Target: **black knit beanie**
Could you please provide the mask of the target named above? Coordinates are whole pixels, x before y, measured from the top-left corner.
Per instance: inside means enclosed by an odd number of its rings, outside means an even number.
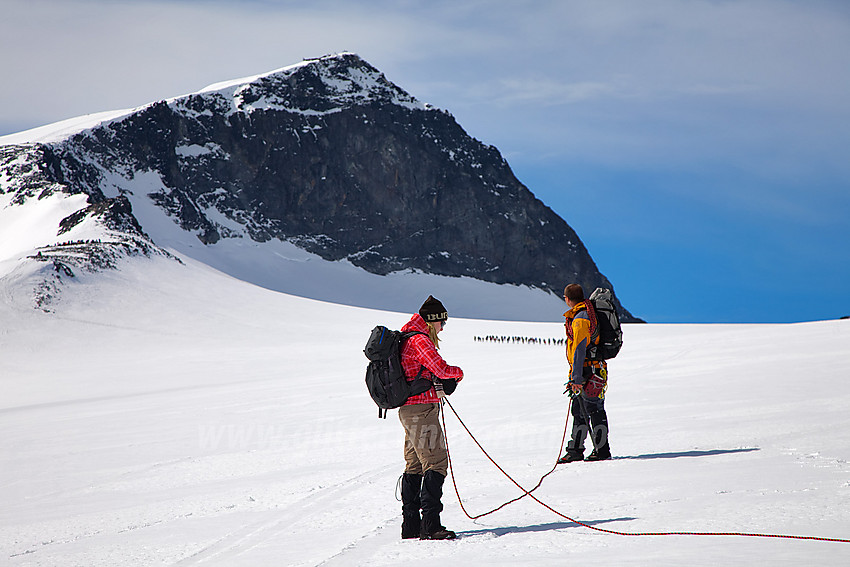
[[[419,313],[423,319],[427,322],[446,321],[448,317],[446,309],[440,301],[429,295],[428,299],[424,302],[419,311]]]

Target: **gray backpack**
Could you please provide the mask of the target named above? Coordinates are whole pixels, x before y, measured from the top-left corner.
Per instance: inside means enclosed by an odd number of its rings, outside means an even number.
[[[591,345],[588,349],[588,358],[592,360],[606,360],[615,358],[621,349],[623,341],[623,335],[618,315],[613,300],[613,294],[610,289],[598,288],[591,295],[589,299],[596,313],[597,322],[595,335],[599,336],[599,344],[594,344],[595,336],[591,339]]]

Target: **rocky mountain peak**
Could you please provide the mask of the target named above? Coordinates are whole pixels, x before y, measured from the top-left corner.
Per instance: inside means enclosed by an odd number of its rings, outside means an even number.
[[[212,85],[202,90],[199,95],[216,94],[232,104],[232,112],[244,112],[249,114],[256,110],[301,113],[314,116],[372,104],[394,104],[413,109],[424,110],[430,108],[390,81],[378,70],[354,53],[342,53],[308,60],[272,72],[254,77]]]
[[[354,53],[345,53],[308,60],[263,75],[211,85],[195,94],[151,104],[50,144],[33,147],[6,147],[4,163],[20,166],[21,155],[39,175],[18,183],[16,192],[34,196],[36,182],[73,195],[86,195],[88,213],[78,213],[79,219],[110,212],[111,223],[132,214],[126,204],[146,214],[132,230],[136,243],[141,234],[155,243],[165,244],[188,256],[200,254],[195,245],[176,243],[174,229],[194,235],[204,257],[225,271],[235,263],[223,258],[227,242],[290,243],[325,260],[348,263],[376,275],[406,272],[475,279],[491,283],[524,286],[560,298],[565,283],[580,282],[587,289],[613,286],[599,271],[574,230],[519,182],[497,149],[471,138],[451,116],[415,99]],[[394,309],[377,296],[370,306]],[[91,207],[99,203],[126,198],[112,206]],[[62,226],[74,225],[75,216]],[[625,308],[623,318],[633,320]]]

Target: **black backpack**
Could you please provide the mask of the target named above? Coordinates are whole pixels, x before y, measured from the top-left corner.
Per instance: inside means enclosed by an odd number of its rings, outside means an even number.
[[[596,333],[599,337],[599,343],[595,346],[591,340],[591,345],[588,349],[588,358],[592,360],[606,360],[615,358],[621,349],[623,341],[622,331],[618,315],[613,302],[613,295],[610,289],[598,288],[591,294],[589,300],[596,312],[597,324]]]
[[[408,383],[401,364],[401,347],[408,338],[421,332],[408,332],[394,331],[382,326],[376,326],[372,331],[363,353],[370,361],[367,367],[365,381],[371,397],[379,407],[378,416],[386,418],[387,410],[402,406],[410,396],[420,394],[430,389],[435,383],[421,376],[426,367],[421,366],[416,378]]]

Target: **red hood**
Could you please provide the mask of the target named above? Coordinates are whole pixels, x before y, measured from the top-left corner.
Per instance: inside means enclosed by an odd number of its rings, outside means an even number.
[[[423,318],[417,313],[412,316],[409,322],[404,325],[401,329],[402,332],[408,332],[415,331],[424,333],[428,333],[427,325]]]

